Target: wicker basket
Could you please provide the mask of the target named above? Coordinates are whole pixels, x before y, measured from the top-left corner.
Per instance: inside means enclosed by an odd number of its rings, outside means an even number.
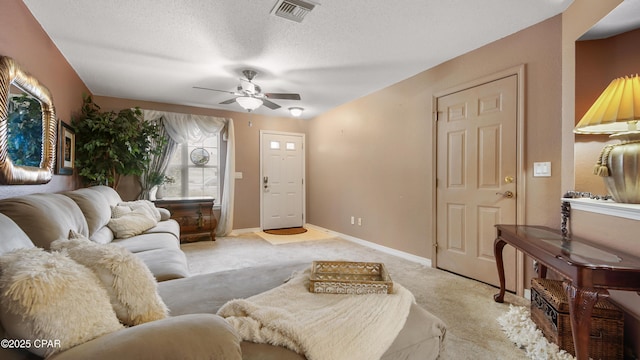
[[[314,261],[312,265],[312,269],[309,288],[310,292],[317,293],[344,294],[387,294],[393,292],[393,283],[383,263],[356,262],[334,261]]]
[[[531,286],[531,318],[548,340],[557,344],[561,348],[575,356],[575,351],[572,336],[568,299],[562,285],[562,281],[547,279],[532,279]],[[624,323],[622,311],[607,299],[600,299],[594,307],[592,315],[589,355],[591,359],[623,359],[624,341],[623,331]]]

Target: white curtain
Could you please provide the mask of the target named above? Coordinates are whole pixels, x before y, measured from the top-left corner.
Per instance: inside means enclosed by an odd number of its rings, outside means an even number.
[[[178,145],[172,138],[168,137],[164,123],[164,118],[161,117],[155,121],[149,121],[157,124],[159,133],[162,137],[166,138],[166,142],[162,151],[159,155],[152,156],[148,169],[144,172],[140,178],[140,180],[142,187],[142,191],[140,195],[140,199],[150,200],[150,192],[153,185],[150,185],[149,177],[151,174],[158,173],[165,174],[171,158],[175,152]],[[155,140],[154,142],[153,140],[151,146],[156,146]]]
[[[216,236],[225,236],[232,232],[233,226],[234,198],[235,180],[235,141],[233,120],[229,118],[214,117],[210,116],[187,114],[150,110],[143,110],[143,114],[145,121],[155,121],[163,117],[167,135],[178,144],[183,144],[189,141],[202,141],[205,137],[215,134],[221,133],[223,142],[225,140],[227,145],[226,152],[226,161],[223,180],[223,189],[222,198],[220,203],[221,209],[221,214],[216,232]]]

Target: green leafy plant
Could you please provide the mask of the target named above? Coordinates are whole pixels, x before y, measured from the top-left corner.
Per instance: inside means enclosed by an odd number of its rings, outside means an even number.
[[[105,112],[101,111],[99,106],[93,102],[91,96],[84,96],[81,114],[73,120],[72,124],[76,133],[76,166],[79,170],[79,174],[86,183],[107,185],[116,189],[122,176],[132,175],[139,176],[147,170],[152,156],[160,154],[166,141],[160,134],[156,125],[142,120],[142,113],[140,109],[124,109],[117,112],[113,111]],[[151,144],[161,144],[155,146]]]
[[[147,180],[150,187],[162,185],[166,183],[167,184],[171,184],[175,183],[175,179],[173,177],[165,175],[159,172],[152,172],[147,176]]]

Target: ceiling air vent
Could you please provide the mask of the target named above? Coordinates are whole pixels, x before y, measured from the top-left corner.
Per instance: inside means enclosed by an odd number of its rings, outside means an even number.
[[[306,1],[296,0],[279,0],[272,11],[273,15],[297,22],[301,22],[304,18],[315,6],[315,4]]]

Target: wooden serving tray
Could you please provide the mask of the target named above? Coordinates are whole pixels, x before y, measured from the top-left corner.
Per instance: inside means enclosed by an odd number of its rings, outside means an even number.
[[[313,261],[309,289],[313,293],[340,294],[350,294],[354,295],[367,294],[388,294],[393,292],[393,283],[383,263],[359,262],[337,261]]]

